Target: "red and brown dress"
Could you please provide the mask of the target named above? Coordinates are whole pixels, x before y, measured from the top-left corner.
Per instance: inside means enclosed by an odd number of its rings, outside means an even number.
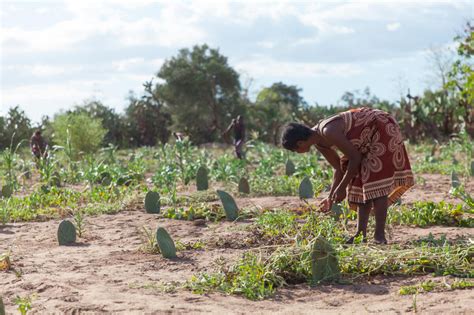
[[[389,205],[399,199],[404,192],[414,185],[414,178],[399,126],[394,117],[384,111],[370,108],[358,108],[340,113],[321,122],[318,127],[321,131],[326,124],[338,118],[343,118],[346,138],[363,154],[359,172],[348,186],[348,199],[350,206],[354,209],[357,203],[364,203],[369,200],[384,196],[388,196]],[[348,159],[344,155],[341,159],[342,172],[347,169]]]

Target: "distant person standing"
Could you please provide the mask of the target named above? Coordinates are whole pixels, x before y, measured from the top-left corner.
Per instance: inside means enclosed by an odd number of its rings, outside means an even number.
[[[47,151],[46,153],[47,147],[47,143],[43,138],[41,132],[41,130],[36,130],[32,136],[30,140],[30,148],[33,155],[38,159],[39,159],[47,157]]]
[[[235,151],[237,158],[242,159],[244,158],[242,150],[245,139],[245,129],[244,120],[242,116],[238,115],[236,119],[233,119],[231,123],[226,130],[224,134],[227,135],[230,131],[232,128],[234,132],[234,143]]]

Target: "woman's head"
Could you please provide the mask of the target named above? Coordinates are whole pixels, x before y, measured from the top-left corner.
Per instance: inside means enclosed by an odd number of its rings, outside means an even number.
[[[312,144],[310,140],[311,136],[315,133],[312,129],[302,124],[296,123],[290,123],[286,125],[283,131],[281,139],[281,144],[285,149],[299,153],[303,153],[308,152]]]

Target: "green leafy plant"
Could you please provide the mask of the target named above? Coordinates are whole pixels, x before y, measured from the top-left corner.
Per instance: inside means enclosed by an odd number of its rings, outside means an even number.
[[[17,306],[17,308],[20,312],[22,315],[26,315],[28,311],[32,309],[32,299],[30,296],[26,297],[23,297],[17,296],[14,301]]]

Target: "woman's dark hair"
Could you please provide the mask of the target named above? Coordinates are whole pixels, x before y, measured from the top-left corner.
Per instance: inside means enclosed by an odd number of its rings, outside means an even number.
[[[288,150],[293,151],[297,148],[297,141],[304,141],[308,139],[312,134],[312,130],[308,127],[302,124],[296,123],[290,123],[285,126],[283,130],[281,139],[281,143],[284,148]]]

